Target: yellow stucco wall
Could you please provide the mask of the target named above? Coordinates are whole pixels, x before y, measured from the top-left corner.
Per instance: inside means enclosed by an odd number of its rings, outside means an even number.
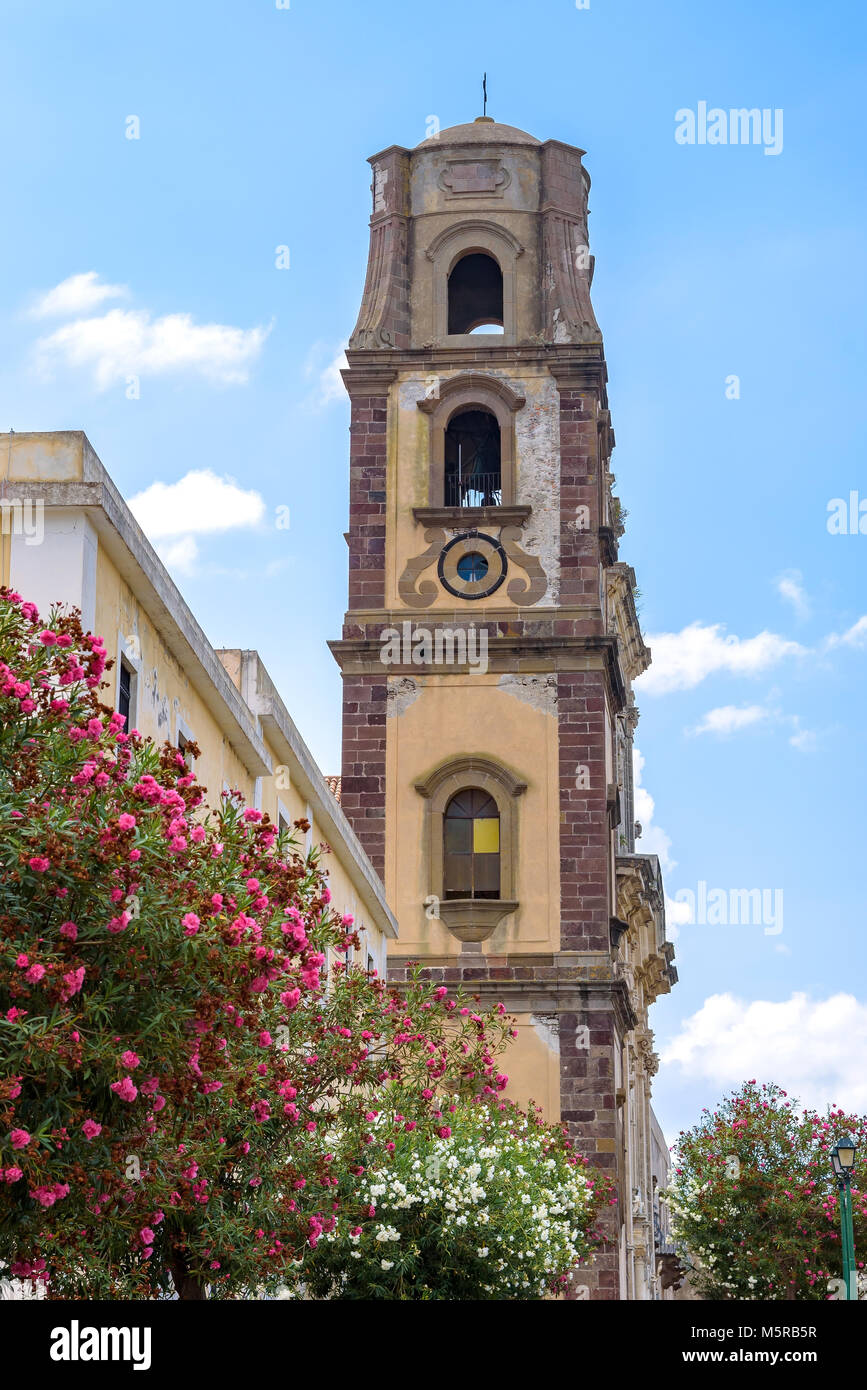
[[[441,921],[425,916],[424,899],[437,889],[429,882],[425,822],[427,802],[414,787],[440,765],[464,755],[484,756],[502,764],[502,750],[519,751],[519,761],[510,758],[509,768],[527,787],[516,803],[518,818],[516,892],[519,908],[503,920],[482,948],[489,954],[537,953],[559,949],[559,867],[556,838],[549,831],[559,818],[557,715],[509,692],[497,675],[455,675],[417,677],[417,694],[392,701],[387,726],[386,892],[401,925],[400,939],[389,948],[396,954],[455,955],[461,946]]]
[[[510,1079],[504,1095],[525,1109],[531,1100],[542,1108],[545,1117],[550,1123],[560,1119],[560,1082],[558,1037],[550,1022],[526,1013],[513,1015],[518,1035],[500,1060],[502,1069]]]
[[[111,700],[116,706],[119,674],[118,643],[139,657],[141,664],[137,677],[135,728],[158,743],[176,743],[180,720],[186,727],[184,732],[198,744],[202,754],[196,765],[196,775],[208,788],[210,801],[216,801],[225,785],[240,790],[252,805],[254,796],[254,781],[226,738],[174,655],[170,652],[126,581],[122,578],[102,546],[97,555],[95,626],[116,666],[109,673]]]

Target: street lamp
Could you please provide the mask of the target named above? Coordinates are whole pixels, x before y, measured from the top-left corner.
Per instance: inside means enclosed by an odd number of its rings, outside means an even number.
[[[850,1136],[843,1136],[833,1147],[830,1155],[833,1170],[838,1184],[841,1226],[841,1239],[844,1282],[847,1300],[858,1300],[854,1245],[854,1231],[851,1198],[851,1183],[856,1151],[856,1143]]]

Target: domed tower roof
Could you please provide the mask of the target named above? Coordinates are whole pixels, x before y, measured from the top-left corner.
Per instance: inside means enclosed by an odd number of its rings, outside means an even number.
[[[489,117],[477,117],[473,122],[461,124],[441,130],[438,135],[428,137],[417,145],[417,149],[447,144],[454,145],[472,145],[491,144],[540,146],[542,142],[530,134],[515,127],[497,122]]]

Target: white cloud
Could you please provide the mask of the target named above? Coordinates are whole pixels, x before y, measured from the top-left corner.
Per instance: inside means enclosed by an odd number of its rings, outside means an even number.
[[[95,270],[70,276],[52,289],[38,296],[29,311],[32,317],[65,316],[82,314],[101,305],[105,300],[129,296],[128,286],[101,283]]]
[[[90,370],[100,391],[131,376],[141,377],[190,372],[221,384],[244,384],[271,327],[240,328],[216,323],[197,324],[188,313],[175,313],[153,319],[148,311],[113,308],[101,316],[76,319],[36,341],[36,358],[41,371],[49,372],[59,365]]]
[[[789,744],[801,752],[809,752],[815,748],[818,736],[815,732],[801,727],[799,715],[785,713],[768,705],[753,704],[745,706],[726,705],[709,710],[697,725],[684,731],[689,735],[713,734],[720,738],[726,738],[745,729],[759,725],[770,727],[787,726],[793,731],[788,740]],[[772,691],[768,698],[772,699],[776,693]]]
[[[796,730],[790,737],[788,741],[791,746],[802,752],[809,752],[815,749],[817,742],[817,735],[813,730],[796,728]],[[794,721],[797,725],[797,716],[795,716]]]
[[[676,901],[665,895],[665,912],[666,934],[668,939],[674,941],[679,938],[681,926],[691,924],[693,915],[691,905],[685,901]]]
[[[799,570],[793,569],[784,572],[777,577],[775,583],[779,596],[790,604],[800,617],[808,617],[810,610],[810,603],[802,582],[803,576]]]
[[[826,647],[833,649],[843,645],[858,648],[867,647],[867,615],[864,615],[842,634],[830,634],[826,641]]]
[[[158,481],[129,499],[128,505],[142,528],[151,540],[175,536],[190,537],[195,534],[214,533],[257,525],[265,514],[265,502],[256,490],[244,491],[231,477],[218,475],[209,469],[191,470],[175,483],[167,484]]]
[[[729,705],[715,708],[708,711],[699,724],[689,731],[695,735],[709,733],[724,737],[770,718],[771,712],[762,705],[753,705],[739,707]]]
[[[646,761],[637,746],[633,746],[633,774],[635,818],[641,824],[642,830],[638,847],[640,853],[653,854],[658,856],[662,870],[667,873],[674,869],[676,862],[670,856],[671,840],[667,833],[658,825],[654,823],[655,803],[649,792],[642,784],[642,772]]]
[[[347,343],[343,342],[340,346],[336,354],[324,369],[319,373],[319,404],[326,405],[337,400],[346,400],[346,390],[340,372],[348,366],[345,351]]]
[[[867,1006],[851,994],[839,993],[825,1000],[812,1000],[804,993],[794,993],[787,1001],[745,1000],[726,993],[708,997],[698,1012],[684,1020],[680,1033],[661,1051],[664,1065],[679,1064],[689,1080],[708,1080],[723,1091],[753,1077],[762,1082],[776,1081],[792,1096],[822,1111],[829,1103],[862,1112],[867,1108],[867,1074],[863,1060],[867,1052]]]
[[[653,659],[649,670],[637,679],[636,686],[643,693],[658,695],[677,690],[692,689],[712,674],[720,671],[738,675],[756,675],[775,665],[788,656],[804,655],[806,649],[796,642],[765,630],[752,638],[742,639],[733,634],[724,636],[724,624],[706,625],[697,620],[677,633],[654,634],[648,637]]]
[[[168,569],[186,576],[192,575],[195,571],[199,553],[197,544],[193,536],[188,535],[169,543],[160,544],[156,547],[161,559]]]

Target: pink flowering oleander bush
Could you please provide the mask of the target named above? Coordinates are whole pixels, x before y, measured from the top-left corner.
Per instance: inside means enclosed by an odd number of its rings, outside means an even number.
[[[463,1102],[456,1096],[443,1109],[443,1124],[433,1132],[410,1125],[388,1108],[371,1118],[372,1133],[386,1138],[387,1159],[363,1175],[360,1186],[371,1219],[362,1224],[340,1217],[304,1265],[306,1295],[316,1298],[379,1300],[538,1300],[568,1290],[571,1276],[600,1243],[594,1224],[613,1190],[610,1180],[588,1168],[560,1126],[546,1125],[535,1107],[526,1114],[505,1099]]]
[[[323,1237],[349,1223],[363,1232],[378,1219],[365,1188],[366,1174],[391,1160],[391,1135],[369,1118],[387,1102],[406,1132],[434,1138],[444,1125],[441,1096],[496,1096],[507,1083],[496,1062],[510,1027],[501,1006],[483,1016],[415,976],[402,994],[333,959],[356,943],[351,919],[334,912],[316,854],[300,859],[291,836],[229,794],[214,811],[176,749],[154,747],[98,701],[107,661],[102,640],[82,631],[76,615],[53,610],[45,620],[16,594],[0,589],[0,1274],[36,1282],[54,1298],[242,1297],[267,1295],[300,1277]]]
[[[867,1146],[867,1119],[830,1108],[825,1116],[801,1108],[778,1087],[749,1081],[712,1111],[705,1110],[699,1124],[679,1136],[674,1155],[674,1170],[668,1194],[673,1230],[692,1284],[707,1299],[823,1300],[831,1297],[842,1272],[838,1192],[828,1155],[836,1139],[848,1133],[859,1143],[862,1164]],[[862,1168],[854,1174],[852,1190],[856,1261],[863,1298],[865,1261],[867,1257],[867,1193]]]

